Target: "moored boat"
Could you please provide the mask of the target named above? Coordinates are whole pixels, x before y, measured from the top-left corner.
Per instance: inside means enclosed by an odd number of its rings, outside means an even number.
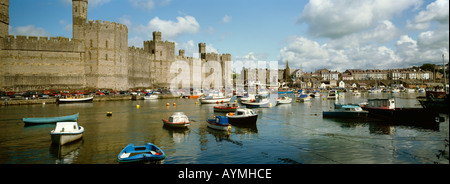
[[[79,115],[79,113],[77,113],[77,114],[65,116],[53,117],[44,117],[28,118],[24,118],[22,119],[25,124],[30,125],[51,123],[62,122],[73,121],[77,121],[77,119]]]
[[[240,103],[244,105],[248,108],[256,108],[267,107],[271,107],[272,105],[276,105],[277,102],[275,100],[275,104],[270,103],[270,101],[268,97],[268,95],[256,95],[254,100],[246,101],[247,102],[242,102]]]
[[[164,153],[162,149],[151,143],[146,143],[145,146],[134,146],[134,144],[128,144],[119,154],[117,158],[117,161],[123,163],[129,162],[148,161],[157,161],[162,160],[166,158],[166,154]]]
[[[190,122],[187,116],[182,112],[176,112],[170,116],[168,120],[166,119],[162,119],[164,126],[166,126],[176,128],[188,128],[188,127],[190,124]]]
[[[368,111],[364,111],[360,106],[352,105],[344,105],[337,108],[333,109],[335,110],[329,111],[323,111],[323,117],[346,118],[366,118],[368,115]]]
[[[210,128],[218,130],[226,131],[231,130],[231,127],[226,116],[215,116],[214,119],[207,119],[207,126]]]
[[[86,103],[93,102],[93,98],[92,96],[90,97],[75,96],[71,96],[71,97],[62,98],[58,98],[56,101],[56,103],[60,104],[67,103]]]
[[[285,96],[282,97],[277,99],[277,105],[280,104],[290,104],[292,102],[292,98]]]
[[[227,113],[226,117],[228,117],[228,122],[231,124],[255,124],[257,120],[258,115],[255,111],[251,109],[244,108],[242,109],[237,109],[236,112],[232,113]]]
[[[394,122],[409,123],[423,123],[434,122],[436,117],[439,117],[439,114],[433,111],[428,110],[424,108],[418,108],[406,107],[408,108],[400,107],[396,107],[395,100],[394,98],[389,98],[385,99],[368,99],[368,104],[362,107],[363,110],[369,111],[369,116],[376,118],[394,121]]]
[[[239,108],[239,104],[235,102],[229,102],[224,105],[222,106],[215,106],[213,107],[214,111],[219,112],[232,112],[237,111],[235,110]]]
[[[218,96],[205,96],[197,99],[201,102],[199,103],[206,104],[223,103],[226,103],[230,101],[231,99],[230,97]]]
[[[337,97],[337,93],[336,90],[330,90],[328,93],[327,99],[333,99],[331,100],[337,99],[338,95]]]
[[[84,131],[84,129],[81,125],[80,127],[77,122],[58,122],[56,125],[55,129],[51,131],[50,136],[51,134],[52,143],[62,145],[81,139]]]
[[[159,95],[155,94],[149,94],[151,95],[147,95],[143,97],[145,101],[146,100],[152,100],[160,98],[159,97]]]
[[[297,97],[297,101],[303,102],[310,101],[310,97],[311,99],[310,95],[306,94],[305,94],[303,90],[298,90],[299,94]]]

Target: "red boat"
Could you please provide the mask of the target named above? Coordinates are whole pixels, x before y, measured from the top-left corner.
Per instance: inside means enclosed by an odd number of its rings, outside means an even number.
[[[222,106],[214,106],[214,111],[219,112],[235,112],[239,107],[238,103],[234,102],[229,102]]]
[[[176,112],[171,116],[170,116],[169,120],[165,119],[162,119],[164,126],[166,126],[174,128],[188,128],[188,127],[190,124],[188,117],[182,112]]]

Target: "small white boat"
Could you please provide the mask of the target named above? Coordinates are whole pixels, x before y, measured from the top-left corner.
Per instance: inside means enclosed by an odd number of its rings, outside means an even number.
[[[182,112],[176,112],[170,116],[168,120],[166,119],[162,119],[163,122],[165,126],[176,128],[188,128],[188,127],[190,124],[190,122],[187,116]]]
[[[209,94],[206,96],[204,96],[198,99],[201,102],[199,103],[206,104],[222,103],[226,103],[230,101],[231,99],[231,97],[226,97],[221,94]]]
[[[71,96],[73,97],[59,98],[55,101],[59,104],[66,103],[80,103],[93,102],[93,97],[87,97],[75,96]]]
[[[330,90],[328,94],[327,100],[328,99],[337,99],[338,95],[337,97],[336,90]]]
[[[254,94],[248,94],[240,98],[241,101],[251,101],[256,99],[254,98],[256,98]]]
[[[147,95],[143,97],[145,101],[146,100],[150,100],[157,99],[159,98],[159,95],[153,94],[149,95]]]
[[[268,107],[272,107],[272,104],[271,104],[269,99],[268,96],[256,95],[256,96],[255,100],[253,100],[245,102],[241,102],[241,104],[245,105],[248,108],[253,108]],[[276,100],[275,103],[277,103]]]
[[[251,110],[253,109],[241,108],[243,109],[237,109],[236,112],[232,113],[233,112],[227,113],[226,117],[227,117],[230,124],[255,124],[258,116],[255,111]]]
[[[290,104],[292,102],[292,98],[285,96],[282,97],[277,99],[277,104]]]
[[[361,94],[358,90],[354,90],[352,93],[352,96],[361,96]]]
[[[82,135],[84,131],[83,127],[78,125],[77,122],[58,122],[56,125],[55,129],[51,131],[50,136],[51,134],[52,143],[61,145],[61,146],[65,144],[82,138]]]

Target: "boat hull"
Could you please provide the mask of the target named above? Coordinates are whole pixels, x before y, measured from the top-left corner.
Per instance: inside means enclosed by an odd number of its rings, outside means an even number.
[[[166,119],[162,119],[162,120],[164,124],[164,126],[175,128],[188,128],[188,127],[190,124],[190,122],[181,122],[173,123],[175,122],[170,122]]]
[[[52,143],[61,145],[61,146],[74,141],[81,139],[83,135],[83,133],[53,133],[55,134],[51,134]]]
[[[23,122],[28,125],[37,124],[41,124],[52,123],[70,121],[76,121],[79,115],[79,113],[76,114],[67,116],[53,117],[32,118],[23,118]]]
[[[207,121],[207,126],[210,128],[223,131],[227,131],[232,128],[231,127],[229,124],[223,125],[214,123],[215,119],[214,121]]]
[[[368,113],[367,111],[363,112],[344,112],[328,111],[324,111],[323,113],[323,117],[343,118],[366,118],[368,117]]]
[[[82,98],[68,99],[60,98],[55,101],[59,104],[72,103],[88,103],[93,102],[93,97],[89,97],[87,98]]]
[[[235,112],[237,108],[238,107],[224,107],[226,108],[222,107],[216,107],[215,105],[214,110],[214,111],[219,112]]]
[[[439,115],[439,114],[435,112],[427,110],[423,108],[403,108],[385,109],[375,108],[365,107],[361,107],[365,110],[369,112],[369,117],[380,119],[388,120],[400,123],[418,123],[435,122],[435,118],[440,116]]]
[[[258,115],[252,115],[254,116],[240,117],[227,116],[228,118],[229,123],[234,125],[237,124],[235,125],[244,124],[256,124]]]
[[[132,144],[128,144],[119,154],[117,158],[117,161],[121,163],[137,162],[144,161],[157,161],[162,160],[166,158],[166,156],[162,149],[161,149],[155,145],[147,142],[145,146],[135,146]]]
[[[199,99],[200,103],[205,104],[209,104],[224,103],[228,102],[232,99],[230,98],[219,98],[217,99]]]

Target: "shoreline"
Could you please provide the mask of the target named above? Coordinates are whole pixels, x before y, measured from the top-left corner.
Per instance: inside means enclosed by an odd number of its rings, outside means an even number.
[[[17,100],[7,99],[9,100],[4,99],[0,101],[0,106],[19,105],[26,105],[47,104],[56,104],[56,98],[40,99],[35,99],[37,98],[33,99],[23,99]],[[117,95],[115,96],[95,96],[93,100],[94,102],[107,101],[112,101],[131,100],[143,100],[142,96],[130,95],[125,95],[127,96],[121,95]],[[160,99],[173,98],[180,98],[175,96],[169,95],[162,95],[161,94]]]

